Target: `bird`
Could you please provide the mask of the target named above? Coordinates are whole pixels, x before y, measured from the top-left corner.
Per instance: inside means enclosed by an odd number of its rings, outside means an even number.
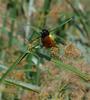
[[[36,32],[40,35],[38,37],[32,40],[33,41],[37,39],[41,38],[41,40],[42,46],[48,48],[57,47],[57,46],[60,42],[62,45],[66,45],[67,44],[63,38],[58,34],[62,32],[59,32],[55,33],[54,38],[53,40],[53,38],[50,33],[50,32],[54,32],[59,28],[66,24],[74,19],[74,17],[72,17],[67,19],[63,22],[63,23],[59,25],[52,29],[48,29],[44,28],[41,30],[39,31],[41,32]]]
[[[49,31],[47,30],[49,29],[42,29],[41,34],[41,42],[42,44],[45,48],[49,48],[56,47],[56,44],[54,40],[51,36]]]

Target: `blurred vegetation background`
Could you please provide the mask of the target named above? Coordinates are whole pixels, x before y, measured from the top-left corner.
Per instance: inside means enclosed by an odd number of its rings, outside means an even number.
[[[90,0],[0,0],[0,77],[1,75],[0,84],[0,100],[56,100],[90,100],[90,95],[89,97],[90,89],[90,84],[86,81],[90,80],[90,75],[88,75],[90,72],[90,16]],[[48,49],[42,46],[41,37],[41,35],[42,29],[46,29],[50,31],[50,33],[54,39],[57,46],[57,48],[50,48]],[[20,56],[19,58],[17,57]]]

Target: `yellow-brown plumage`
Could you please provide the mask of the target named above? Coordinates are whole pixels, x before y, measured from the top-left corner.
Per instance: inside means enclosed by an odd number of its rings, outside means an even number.
[[[55,47],[55,43],[53,39],[48,35],[49,36],[45,36],[45,37],[41,39],[43,46],[47,48]]]
[[[55,43],[53,39],[52,38],[51,36],[50,38],[49,31],[45,29],[43,29],[41,33],[41,41],[44,47],[48,48],[55,47]]]

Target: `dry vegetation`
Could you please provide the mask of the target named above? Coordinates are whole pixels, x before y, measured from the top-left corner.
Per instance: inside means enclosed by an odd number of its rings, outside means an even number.
[[[5,80],[4,77],[2,82],[1,80],[0,83],[0,100],[90,100],[90,61],[89,63],[90,59],[90,50],[90,40],[89,42],[90,37],[87,38],[86,34],[85,35],[86,37],[78,30],[73,27],[73,23],[70,23],[70,26],[67,22],[67,24],[59,30],[57,28],[58,35],[56,36],[60,36],[65,40],[66,44],[67,45],[62,45],[59,43],[57,43],[57,47],[48,50],[45,48],[38,48],[41,44],[40,40],[39,39],[29,44],[29,48],[35,46],[37,46],[32,50],[31,48],[30,55],[25,58],[16,64],[16,67],[10,71],[8,73],[5,77],[6,79],[10,79],[19,81],[35,85],[36,86],[40,86],[40,90],[38,94],[35,90],[33,91],[28,87],[21,88],[24,87],[15,83],[3,82]],[[8,18],[5,14],[10,11],[7,8],[7,4],[11,1],[7,0],[9,1],[0,1],[0,54],[0,76],[2,76],[6,71],[9,67],[6,66],[12,66],[13,62],[14,63],[18,56],[22,54],[25,50],[28,44],[26,43],[27,33],[26,29],[25,31],[25,26],[28,21],[30,21],[29,25],[37,27],[35,30],[29,30],[29,35],[31,35],[31,32],[36,34],[31,38],[33,38],[37,37],[37,35],[34,31],[42,27],[40,27],[44,22],[43,20],[47,21],[46,26],[50,28],[54,27],[58,24],[61,24],[64,17],[67,18],[70,16],[75,15],[75,13],[68,3],[65,1],[71,1],[69,0],[58,0],[59,2],[60,3],[56,3],[54,0],[50,0],[52,1],[51,5],[51,9],[47,15],[46,15],[42,13],[42,9],[44,4],[44,0],[38,0],[34,3],[35,9],[31,16],[28,17],[27,6],[25,1],[23,5],[24,13],[24,14],[19,13],[21,14],[17,16],[15,16],[14,30],[13,28],[12,21],[13,17],[8,16]],[[60,66],[60,68],[56,66],[55,62],[51,59],[59,59],[57,60],[63,62]],[[82,27],[84,26],[80,23],[80,20],[75,21]],[[68,68],[68,64],[69,65],[76,67],[73,69]],[[43,56],[36,54],[38,53],[37,51],[47,55],[41,55]],[[75,68],[80,70],[80,74],[76,71],[75,70],[74,72]],[[83,78],[82,73],[83,73],[88,76]],[[20,7],[19,3],[21,3],[20,0],[16,2]],[[64,36],[60,33],[65,33],[65,35]],[[45,16],[47,16],[47,20],[45,20]],[[2,70],[1,66],[3,66],[4,70]],[[82,3],[82,6],[87,6]],[[17,9],[20,10],[20,9],[17,5]],[[47,59],[49,59],[48,55],[50,55],[50,60]],[[7,17],[6,19],[3,17]],[[55,32],[51,32],[52,34]],[[13,34],[12,38],[11,34]],[[39,62],[38,64],[35,62]],[[88,0],[85,1],[88,2]],[[84,38],[82,39],[83,36]]]

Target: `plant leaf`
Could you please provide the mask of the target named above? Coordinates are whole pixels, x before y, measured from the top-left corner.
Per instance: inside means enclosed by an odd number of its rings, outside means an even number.
[[[40,92],[40,87],[39,86],[28,83],[27,83],[20,81],[9,79],[5,79],[5,82],[8,83],[18,86],[25,88],[29,90],[35,91],[36,92]]]
[[[0,79],[0,82],[4,80],[7,75],[18,65],[16,64],[19,64],[22,60],[24,58],[29,54],[25,52],[25,53],[18,58],[8,70],[4,73]]]
[[[70,71],[77,75],[83,79],[87,81],[90,80],[90,75],[83,73],[77,68],[71,65],[69,65],[65,64],[59,60],[55,59],[52,59],[52,60],[60,70],[61,68],[65,70]]]

